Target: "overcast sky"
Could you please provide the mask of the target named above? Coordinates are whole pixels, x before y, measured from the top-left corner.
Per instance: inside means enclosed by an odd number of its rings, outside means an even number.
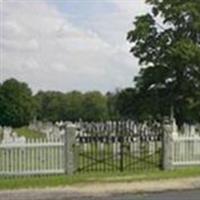
[[[13,77],[21,81],[26,81],[34,91],[43,90],[55,90],[66,91],[77,90],[86,91],[88,90],[113,91],[117,88],[122,88],[133,85],[133,76],[137,74],[139,67],[136,59],[129,52],[130,46],[126,40],[126,34],[132,27],[132,22],[137,15],[147,12],[148,8],[144,3],[144,0],[0,0],[0,62],[0,81]]]

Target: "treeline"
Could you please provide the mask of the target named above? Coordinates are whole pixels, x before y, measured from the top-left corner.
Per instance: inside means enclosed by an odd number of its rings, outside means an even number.
[[[122,90],[114,92],[107,92],[105,95],[98,91],[94,91],[83,93],[78,91],[74,91],[66,93],[55,91],[40,91],[34,95],[28,85],[15,79],[10,79],[3,82],[0,86],[0,125],[18,127],[26,125],[31,121],[35,120],[35,119],[43,121],[50,121],[54,122],[62,120],[63,121],[79,121],[77,120],[90,121],[121,120],[121,119],[125,120],[129,119],[137,121],[152,120],[162,121],[166,117],[170,117],[171,113],[171,108],[170,101],[166,98],[167,94],[165,90],[145,91],[139,90],[135,88],[126,88]],[[181,118],[182,122],[189,122],[200,121],[200,116],[199,107],[194,110],[193,107],[189,109],[187,106],[182,112]]]
[[[85,121],[99,121],[118,118],[119,116],[118,112],[116,111],[116,107],[115,103],[116,95],[109,93],[105,95],[98,91],[94,91],[83,93],[78,91],[74,91],[66,93],[55,91],[39,91],[37,94],[33,95],[31,90],[27,84],[19,81],[15,79],[10,79],[3,82],[0,86],[0,125],[17,127],[27,125],[31,121],[35,119],[43,121],[51,121],[53,122],[63,120],[77,121],[81,119]]]
[[[66,93],[55,91],[39,91],[37,94],[33,95],[31,90],[27,84],[14,79],[10,79],[3,82],[0,86],[0,125],[18,127],[26,125],[33,120],[50,121],[54,122],[59,121],[76,121],[80,120],[87,121],[103,121],[108,120],[131,119],[139,121],[156,117],[154,109],[150,109],[150,104],[144,101],[145,98],[137,94],[136,90],[133,88],[127,88],[123,90],[114,92],[107,92],[105,95],[98,91],[94,91],[83,93],[79,91],[74,91]],[[152,107],[154,108],[159,109],[156,107]]]

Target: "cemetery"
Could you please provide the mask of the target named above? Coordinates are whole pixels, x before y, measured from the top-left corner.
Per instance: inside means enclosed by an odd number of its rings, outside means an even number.
[[[153,199],[187,200],[200,199],[200,62],[200,3],[196,0],[39,0],[0,0],[0,36],[2,40],[0,44],[0,111],[0,199],[7,200],[75,200],[147,199],[152,191],[156,193]],[[193,190],[188,197],[184,195],[188,193],[187,189]],[[166,191],[175,189],[179,191]],[[20,188],[24,190],[15,191]],[[160,197],[156,198],[158,192]]]
[[[169,170],[181,167],[200,165],[200,144],[199,125],[191,126],[184,124],[183,128],[179,131],[173,120],[171,124],[162,125],[158,123],[147,124],[149,123],[138,124],[133,121],[113,121],[89,123],[80,121],[75,123],[69,121],[52,123],[50,122],[33,122],[29,124],[28,129],[40,132],[43,137],[34,139],[26,138],[23,136],[18,136],[14,129],[10,127],[1,127],[0,156],[0,175],[5,176],[63,174],[76,174],[81,173],[111,171],[128,172],[139,172],[153,170]]]

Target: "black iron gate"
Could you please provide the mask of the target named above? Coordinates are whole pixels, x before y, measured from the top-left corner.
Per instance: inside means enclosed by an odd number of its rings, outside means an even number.
[[[159,169],[161,166],[162,140],[162,126],[157,123],[150,123],[140,124],[129,121],[123,122],[118,122],[90,123],[83,123],[79,124],[79,130],[77,136],[77,143],[76,150],[78,153],[78,165],[77,172],[107,171],[137,171],[153,169]]]

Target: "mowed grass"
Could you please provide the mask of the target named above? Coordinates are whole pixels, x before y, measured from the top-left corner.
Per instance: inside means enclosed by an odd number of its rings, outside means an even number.
[[[45,135],[42,133],[32,130],[31,130],[26,127],[22,127],[20,128],[16,128],[15,130],[18,136],[24,136],[25,138],[32,139],[45,138]]]
[[[62,175],[56,176],[46,176],[20,177],[6,178],[0,177],[0,189],[3,190],[8,189],[31,188],[40,188],[51,187],[64,186],[85,184],[104,183],[126,182],[143,181],[170,179],[183,178],[200,176],[200,167],[194,167],[196,168],[178,169],[171,171],[160,171],[156,170],[151,172],[136,173],[124,172],[123,173],[117,172],[111,173],[113,172],[101,173],[91,173],[79,174],[72,176],[66,176]]]

